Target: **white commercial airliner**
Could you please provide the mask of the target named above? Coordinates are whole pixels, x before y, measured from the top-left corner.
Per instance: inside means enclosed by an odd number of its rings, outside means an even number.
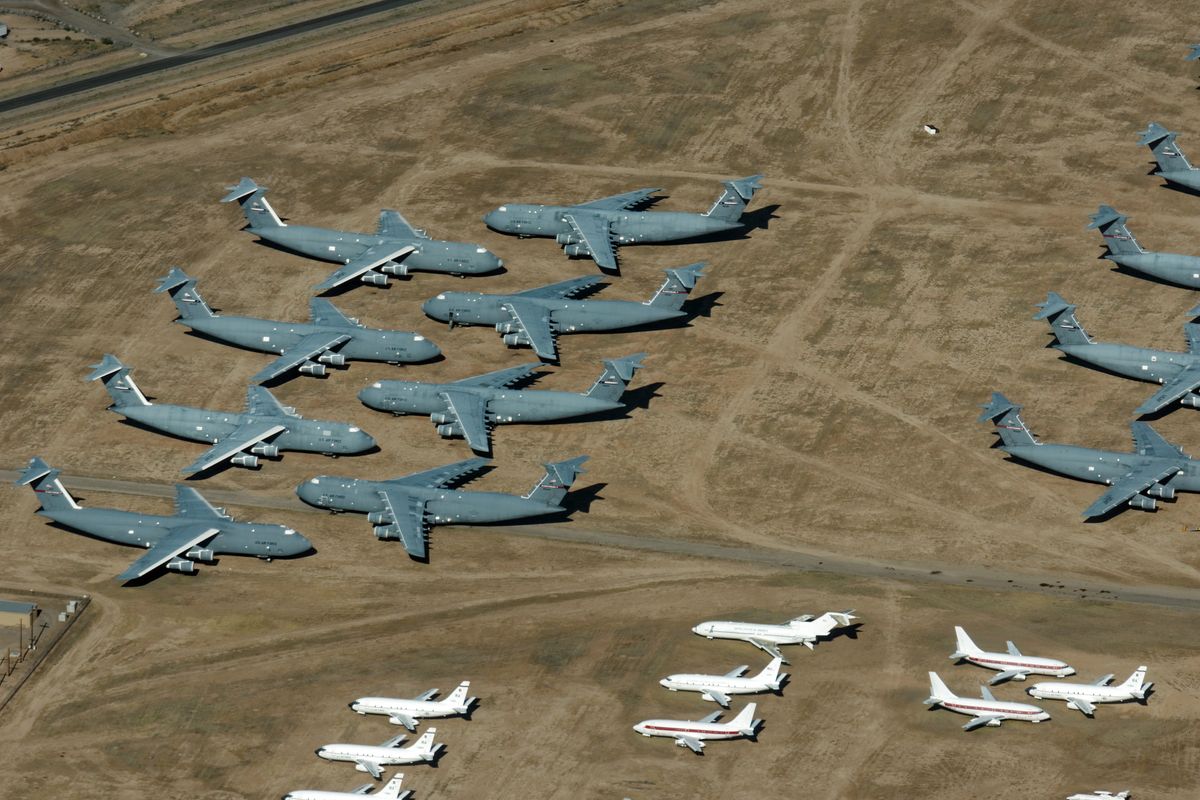
[[[988,682],[994,685],[1010,679],[1022,681],[1030,674],[1064,677],[1075,674],[1075,670],[1064,662],[1057,660],[1023,655],[1012,641],[1007,641],[1007,653],[983,651],[973,642],[962,627],[955,626],[957,649],[949,658],[958,662],[964,661],[1000,672]]]
[[[726,723],[715,722],[723,712],[719,711],[714,712],[697,721],[661,719],[644,720],[633,727],[635,731],[646,737],[656,736],[673,738],[678,746],[688,748],[697,754],[702,754],[705,740],[735,739],[744,737],[753,739],[762,720],[752,718],[756,709],[756,703],[748,703],[735,718]]]
[[[374,787],[374,783],[368,783],[347,792],[308,790],[303,790],[291,792],[284,796],[282,800],[360,800],[365,795],[369,794]],[[404,777],[403,773],[396,773],[383,788],[370,796],[378,800],[406,800],[413,794],[412,790],[401,791],[401,784]]]
[[[1092,793],[1078,793],[1070,796],[1065,800],[1127,800],[1130,796],[1130,791],[1126,790],[1115,794],[1105,790],[1098,790]]]
[[[1039,682],[1027,689],[1028,694],[1039,699],[1066,700],[1068,708],[1075,709],[1090,717],[1094,715],[1096,704],[1125,702],[1131,700],[1144,701],[1152,688],[1152,683],[1144,684],[1147,667],[1143,665],[1138,667],[1123,684],[1109,685],[1114,676],[1109,674],[1090,684],[1059,682]]]
[[[759,624],[728,621],[711,621],[700,623],[692,628],[693,632],[709,639],[717,638],[743,640],[788,663],[780,651],[778,645],[800,643],[812,650],[816,641],[838,628],[849,626],[854,618],[852,610],[841,612],[828,612],[818,617],[806,615],[795,618],[784,624]]]
[[[748,665],[740,666],[724,675],[690,674],[673,674],[661,680],[659,684],[673,691],[690,691],[701,692],[703,700],[714,701],[725,708],[729,707],[730,695],[741,694],[752,694],[764,692],[778,692],[788,675],[779,671],[783,661],[781,657],[776,657],[757,675],[750,677],[740,677],[748,670]]]
[[[355,744],[328,744],[315,751],[319,757],[332,761],[354,762],[357,770],[369,773],[377,780],[382,776],[382,767],[392,765],[433,762],[444,745],[432,743],[437,729],[431,727],[412,745],[402,748],[397,746],[406,739],[404,735],[397,736],[378,746]]]
[[[425,718],[438,718],[470,714],[471,707],[478,701],[475,697],[466,698],[469,687],[469,681],[463,681],[447,698],[440,700],[431,699],[438,694],[438,689],[431,689],[415,698],[409,699],[378,697],[365,697],[357,699],[348,706],[358,714],[383,714],[388,716],[391,723],[402,725],[410,731],[415,731],[419,720]]]
[[[931,695],[924,703],[931,706],[944,708],[957,713],[973,716],[971,720],[962,728],[965,732],[984,726],[1000,726],[1005,719],[1030,721],[1036,723],[1050,719],[1050,715],[1042,709],[1034,705],[996,700],[987,686],[981,686],[982,699],[959,697],[951,691],[935,672],[929,672]]]

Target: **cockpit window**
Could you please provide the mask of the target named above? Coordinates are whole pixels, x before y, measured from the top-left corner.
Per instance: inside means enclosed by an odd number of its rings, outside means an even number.
[[[372,384],[372,388],[380,389],[382,386],[381,382],[376,382]]]
[[[360,431],[360,428],[359,428],[355,426],[351,426],[347,429],[349,433],[356,433]]]
[[[507,211],[507,207],[505,206],[501,206],[497,209],[502,212],[506,212]]]
[[[443,293],[436,296],[436,299],[441,300],[445,300],[447,296]]]
[[[481,247],[477,247],[475,252],[478,254],[483,254],[487,252],[486,248]]]
[[[423,335],[417,334],[415,335],[414,336],[414,341],[417,342],[425,341],[425,337]],[[379,388],[378,383],[375,387]]]
[[[283,532],[284,535],[287,536],[293,535],[297,532],[293,529],[289,528],[285,528]]]
[[[320,484],[319,483],[319,478],[311,478],[309,482],[314,485]]]

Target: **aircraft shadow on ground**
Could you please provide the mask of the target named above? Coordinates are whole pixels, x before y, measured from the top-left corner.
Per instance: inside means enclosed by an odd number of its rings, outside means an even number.
[[[859,631],[865,624],[860,622],[856,622],[850,625],[834,629],[824,638],[828,641],[832,641],[838,638],[843,637],[853,640],[857,640]]]
[[[708,318],[712,316],[713,310],[722,306],[718,301],[723,296],[724,292],[713,292],[706,295],[685,301],[682,307],[685,316],[644,325],[622,328],[620,332],[644,332],[670,330],[690,327],[695,320],[700,317]]]

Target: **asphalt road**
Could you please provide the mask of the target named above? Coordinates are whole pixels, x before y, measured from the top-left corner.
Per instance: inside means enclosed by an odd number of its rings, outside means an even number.
[[[761,565],[774,569],[797,570],[845,576],[955,585],[992,590],[1034,592],[1059,597],[1074,597],[1084,600],[1117,601],[1155,605],[1188,610],[1200,610],[1200,588],[1161,586],[1131,586],[1066,575],[1032,575],[984,565],[966,567],[936,563],[900,562],[887,563],[821,553],[713,544],[682,539],[640,536],[591,530],[576,523],[488,527],[490,533],[561,542]],[[174,485],[62,475],[68,489],[165,498],[174,498]],[[265,496],[252,493],[205,488],[202,494],[217,505],[323,513],[292,497]],[[0,481],[15,481],[21,472],[15,470],[0,470]]]
[[[97,89],[130,79],[180,67],[223,55],[281,40],[364,17],[410,5],[419,0],[378,0],[367,4],[269,30],[187,52],[143,61],[137,64],[101,73],[0,101],[0,113],[11,112],[39,103]]]

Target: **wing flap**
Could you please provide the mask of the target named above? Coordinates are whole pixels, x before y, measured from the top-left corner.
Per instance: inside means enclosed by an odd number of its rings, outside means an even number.
[[[535,362],[482,374],[453,382],[454,386],[468,386],[499,389],[504,388],[509,388],[517,384],[525,382],[544,365],[540,362]]]
[[[543,299],[567,299],[594,287],[603,281],[603,277],[594,275],[586,277],[572,279],[527,290],[517,293],[513,296]]]
[[[313,287],[314,291],[321,292],[336,288],[359,277],[364,274],[398,258],[402,257],[416,249],[412,245],[399,246],[393,243],[386,245],[378,245],[367,248],[363,253],[329,275],[327,279]]]
[[[460,486],[480,475],[488,466],[490,460],[479,456],[432,469],[412,474],[395,479],[389,482],[398,485],[406,485],[423,486],[427,488],[450,488],[454,486]]]
[[[490,435],[487,423],[486,401],[478,395],[471,392],[450,389],[439,393],[439,396],[454,416],[463,432],[464,438],[473,451],[487,453],[491,450]]]
[[[184,552],[206,541],[219,533],[219,529],[206,524],[197,524],[178,527],[171,531],[148,549],[146,553],[130,564],[128,568],[118,576],[119,580],[128,581],[140,578]]]
[[[557,359],[556,339],[550,325],[549,312],[541,306],[514,299],[507,301],[501,306],[523,330],[537,356],[545,360],[553,361]]]
[[[286,426],[278,423],[263,421],[254,421],[239,426],[230,435],[219,441],[182,471],[189,474],[203,471],[224,461],[261,442],[271,438],[286,430]]]
[[[351,335],[342,333],[321,332],[304,336],[292,346],[288,348],[277,358],[252,377],[252,382],[259,383],[276,378],[317,356],[351,340]]]
[[[384,489],[379,493],[382,498],[403,545],[411,557],[421,560],[427,559],[427,546],[424,502],[399,491]]]
[[[597,265],[603,269],[610,270],[619,269],[612,240],[609,221],[597,214],[564,214],[564,220],[570,224],[575,235],[586,248]]]
[[[575,208],[612,211],[621,210],[628,210],[644,204],[656,193],[661,191],[661,188],[642,188],[632,191],[605,197],[574,206]]]

